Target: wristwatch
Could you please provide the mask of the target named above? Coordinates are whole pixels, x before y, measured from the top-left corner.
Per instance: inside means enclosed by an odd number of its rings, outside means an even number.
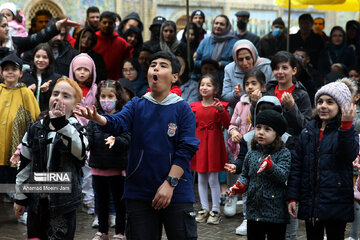
[[[179,179],[175,177],[167,176],[166,180],[167,180],[172,187],[176,187],[178,184]]]

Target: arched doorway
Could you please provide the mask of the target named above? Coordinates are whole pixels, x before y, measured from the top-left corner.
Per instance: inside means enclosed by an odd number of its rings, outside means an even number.
[[[25,16],[26,16],[28,20],[27,23],[27,27],[29,28],[31,24],[31,20],[35,15],[35,13],[39,10],[47,10],[51,13],[53,17],[64,17],[64,14],[62,9],[55,3],[51,1],[41,0],[39,1],[31,1],[31,3],[26,7],[25,8]]]
[[[176,20],[177,31],[179,31],[185,28],[187,23],[186,16],[187,15],[184,15],[182,16]]]

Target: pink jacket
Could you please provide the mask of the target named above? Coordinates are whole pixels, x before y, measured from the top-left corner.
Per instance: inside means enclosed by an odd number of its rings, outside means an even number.
[[[243,135],[247,133],[249,131],[251,124],[251,120],[250,107],[251,105],[249,97],[246,93],[240,99],[240,100],[236,105],[230,123],[229,129],[228,132],[230,136],[233,129],[235,129]],[[239,145],[238,143],[236,144],[232,142],[231,137],[230,137],[228,141],[228,147],[230,152],[235,156],[237,156],[239,152]]]

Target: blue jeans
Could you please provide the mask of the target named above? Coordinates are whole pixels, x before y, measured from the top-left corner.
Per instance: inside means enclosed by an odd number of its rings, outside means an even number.
[[[197,240],[197,227],[195,219],[195,214],[192,203],[171,203],[166,209],[156,210],[151,206],[151,201],[145,201],[128,199],[126,200],[127,212],[127,217],[126,236],[128,240],[160,240],[162,235],[162,226],[164,226],[167,237],[170,240]]]

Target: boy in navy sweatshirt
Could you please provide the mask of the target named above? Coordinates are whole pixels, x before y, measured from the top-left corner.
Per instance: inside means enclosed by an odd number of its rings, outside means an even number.
[[[78,107],[77,114],[95,122],[100,125],[105,132],[110,132],[115,136],[124,131],[130,131],[132,136],[129,161],[125,183],[124,197],[126,201],[127,211],[127,225],[126,234],[128,239],[161,239],[162,225],[164,225],[168,239],[197,239],[197,231],[193,206],[194,199],[190,161],[198,148],[199,141],[196,137],[196,126],[195,117],[189,106],[181,97],[170,93],[170,88],[178,79],[180,64],[176,57],[168,52],[160,51],[152,56],[147,78],[151,91],[141,98],[135,97],[124,106],[121,112],[111,115],[102,116],[98,114],[95,107],[89,108]]]

